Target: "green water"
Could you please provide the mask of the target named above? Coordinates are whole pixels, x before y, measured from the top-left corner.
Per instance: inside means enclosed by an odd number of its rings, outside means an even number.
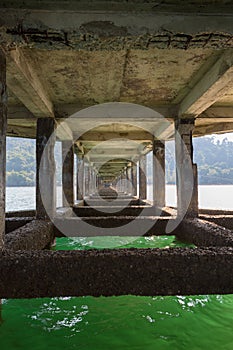
[[[30,349],[91,349],[95,350],[106,349],[128,349],[137,350],[141,349],[197,350],[204,349],[233,350],[233,295],[206,295],[204,296],[147,297],[128,296],[105,298],[84,297],[80,298],[50,298],[27,300],[3,300],[2,309],[2,322],[0,328],[0,350],[19,349],[25,350]],[[116,238],[104,237],[101,244],[100,238],[81,238],[73,240],[66,238],[58,239],[56,249],[89,249],[102,244],[111,245],[113,239],[115,244],[124,246],[153,247],[181,246],[181,243],[174,241],[174,237],[164,237],[138,238],[133,242],[127,238]]]

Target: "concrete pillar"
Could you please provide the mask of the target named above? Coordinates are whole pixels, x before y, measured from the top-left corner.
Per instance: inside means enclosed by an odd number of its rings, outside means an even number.
[[[62,160],[63,164],[62,169],[62,175],[63,195],[63,206],[73,206],[74,202],[74,150],[72,141],[67,140],[69,141],[63,141],[62,144]]]
[[[89,196],[90,194],[90,165],[88,162],[85,167],[85,196]]]
[[[5,225],[5,189],[6,185],[5,181],[6,163],[6,140],[7,118],[7,101],[6,78],[6,62],[5,55],[0,48],[0,249],[2,249],[4,245]]]
[[[175,143],[176,161],[177,203],[177,210],[178,216],[194,217],[198,216],[198,193],[197,172],[197,168],[196,164],[193,164],[193,153],[192,136],[192,132],[194,128],[194,118],[190,118],[186,119],[177,119],[175,123]]]
[[[97,187],[96,186],[96,180],[97,182],[96,178],[97,180],[96,172],[93,168],[93,192],[95,195]]]
[[[153,144],[153,203],[155,207],[161,208],[165,206],[165,147],[164,143],[159,140],[154,139]]]
[[[55,173],[56,169],[54,155],[54,149],[56,137],[55,132],[55,120],[52,118],[39,118],[37,121],[36,150],[36,217],[39,219],[44,219],[53,218],[55,214],[56,208],[56,180]]]
[[[127,194],[130,194],[132,191],[131,176],[131,167],[129,166],[127,166],[126,171],[126,190]]]
[[[142,155],[139,160],[139,198],[142,199],[146,199],[147,197],[147,184],[146,167],[147,166],[146,159],[146,155]]]
[[[77,194],[76,192],[77,198],[77,200],[83,200],[84,196],[84,161],[82,156],[78,156],[77,154],[77,178],[76,180],[77,184],[76,188]]]
[[[88,172],[87,163],[84,162],[84,185],[83,189],[84,187],[84,191],[83,195],[84,197],[88,195],[87,190],[87,186]]]
[[[93,182],[94,176],[94,171],[92,166],[90,164],[89,171],[89,194],[92,195],[94,191],[94,186]]]
[[[132,194],[133,196],[137,196],[137,165],[136,163],[132,163]]]

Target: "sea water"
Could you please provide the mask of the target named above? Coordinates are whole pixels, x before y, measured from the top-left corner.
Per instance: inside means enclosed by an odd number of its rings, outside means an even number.
[[[233,350],[233,295],[172,296],[146,297],[129,295],[117,297],[83,297],[79,298],[69,297],[15,300],[11,299],[2,301],[2,308],[0,318],[0,349],[39,350],[51,349],[116,350],[120,349],[129,350],[205,350],[209,349],[224,350]],[[74,249],[89,249],[102,245],[111,245],[113,238],[116,246],[127,247],[152,248],[156,247],[160,248],[182,246],[174,237],[162,237],[138,237],[133,240],[126,237],[95,237],[70,239],[66,238],[59,238],[55,249],[61,250]],[[24,209],[18,204],[13,210]],[[211,192],[216,195],[216,191],[212,187]],[[230,196],[229,188],[225,191]],[[232,200],[228,198],[228,204]],[[233,209],[230,205],[228,209]]]
[[[195,350],[204,349],[233,350],[233,295],[172,296],[166,297],[162,296],[150,297],[134,296],[128,295],[117,297],[64,297],[24,300],[3,300],[1,316],[0,337],[1,350],[13,349],[26,350],[32,349],[39,350],[55,349],[116,350],[120,349],[129,350],[139,350],[143,349],[154,350]],[[162,248],[169,247],[184,246],[173,237],[137,237],[132,243],[132,238],[122,237],[115,237],[116,243],[122,247],[141,247],[150,248],[157,247]],[[57,239],[56,249],[90,249],[95,247],[97,237],[71,239],[63,238]],[[102,237],[103,245],[109,243],[112,237]]]
[[[233,210],[233,185],[199,185],[199,207],[201,208],[216,209]],[[31,209],[35,209],[35,187],[6,187],[6,210],[10,211]],[[176,187],[173,185],[166,185],[166,204],[170,206],[176,206]],[[62,206],[62,191],[61,187],[57,187],[57,206]],[[148,194],[148,199],[152,201],[152,186],[148,186],[147,192]]]

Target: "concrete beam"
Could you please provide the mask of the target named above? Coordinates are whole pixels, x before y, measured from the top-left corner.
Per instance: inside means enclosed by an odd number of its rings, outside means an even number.
[[[200,115],[199,115],[198,119],[201,118],[205,119],[205,118],[209,119],[208,118],[216,119],[220,121],[227,121],[223,118],[227,118],[230,122],[233,122],[233,107],[231,106],[214,106],[210,107],[206,110]]]
[[[55,173],[56,169],[54,155],[54,149],[56,137],[55,134],[55,120],[52,118],[39,118],[37,122],[36,155],[36,215],[37,219],[44,219],[53,218],[55,214],[56,206],[56,188]]]
[[[152,141],[153,137],[151,133],[147,131],[141,130],[140,132],[138,131],[134,131],[126,132],[128,131],[120,132],[101,132],[91,131],[84,134],[79,138],[79,140],[84,141],[90,141],[101,142],[115,139],[119,139],[123,141],[123,143],[125,139],[127,143],[128,140],[141,141],[148,142]]]
[[[53,225],[51,222],[40,220],[34,220],[19,228],[6,235],[6,249],[17,251],[18,250],[38,250],[43,249],[50,246],[53,241],[54,237],[53,230]]]
[[[143,296],[168,295],[225,294],[233,293],[233,277],[232,273],[233,261],[233,248],[224,247],[220,248],[201,248],[193,249],[183,248],[161,249],[127,249],[76,251],[0,251],[0,298],[25,298],[75,296],[90,296],[139,295]]]
[[[233,247],[233,239],[232,230],[226,228],[218,225],[212,222],[209,222],[205,220],[197,218],[195,219],[187,219],[183,220],[179,227],[179,230],[177,230],[177,237],[181,240],[190,243],[194,244],[200,247]]]
[[[12,105],[8,106],[8,117],[9,121],[11,119],[33,119],[31,120],[35,119],[35,117],[26,107],[22,105],[18,106],[17,106]]]
[[[6,164],[6,140],[7,118],[7,101],[6,78],[6,59],[4,53],[0,48],[0,250],[4,247],[5,225],[5,192],[6,184],[5,180]]]
[[[154,207],[154,216],[145,216],[141,215],[135,217],[135,215],[129,216],[123,216],[113,215],[109,216],[107,215],[103,217],[79,217],[55,218],[54,223],[55,225],[54,230],[56,237],[61,237],[65,236],[70,237],[81,237],[102,236],[106,236],[106,229],[109,235],[114,236],[150,236],[154,235],[158,236],[166,234],[166,229],[168,222],[175,220],[174,218],[157,216],[155,216],[156,214],[161,215]],[[129,199],[123,200],[121,201],[113,198],[106,201],[106,212],[110,206],[121,206],[121,208],[129,203]],[[97,201],[95,206],[95,201],[91,200],[89,204],[94,208],[100,207],[101,202]],[[127,226],[131,223],[134,224],[134,230],[130,230]],[[176,234],[176,229],[171,234]]]
[[[204,75],[196,84],[187,95],[183,100],[180,105],[179,112],[179,117],[186,116],[190,116],[194,117],[199,115],[224,96],[229,90],[229,86],[233,80],[233,49],[227,49],[220,58]]]
[[[15,48],[7,52],[7,65],[10,72],[7,77],[7,83],[9,88],[34,116],[39,117],[54,117],[53,105],[46,90],[45,85],[38,76],[33,66],[34,63],[30,62],[29,57],[28,59],[20,48]]]
[[[13,124],[10,122],[8,122],[7,129],[7,136],[17,137],[30,138],[36,138],[36,121],[30,126],[25,126],[19,123],[18,125]]]
[[[73,133],[69,125],[65,122],[56,122],[56,135],[59,140],[64,141],[73,141]]]
[[[135,217],[139,216],[142,212],[143,210],[143,216],[154,216],[156,212],[156,208],[152,206],[139,205],[125,206],[115,205],[114,201],[112,207],[110,202],[109,205],[106,209],[106,206],[96,206],[92,207],[84,206],[78,206],[73,208],[73,212],[74,212],[76,216],[80,217],[109,217],[114,215],[114,217],[119,216],[124,217],[130,216]],[[162,212],[161,216],[169,216],[169,214],[165,212]]]
[[[7,39],[10,44],[17,41],[23,46],[31,46],[46,49],[63,49],[67,46],[74,49],[99,50],[107,49],[118,50],[126,49],[171,48],[178,48],[183,49],[201,47],[229,47],[232,34],[233,34],[232,23],[233,14],[232,7],[226,6],[220,7],[212,7],[211,13],[195,6],[185,7],[183,3],[179,8],[173,4],[172,10],[168,11],[163,9],[159,10],[161,4],[156,5],[156,12],[154,7],[148,11],[142,10],[146,6],[145,1],[138,12],[135,7],[139,5],[134,4],[133,9],[126,11],[125,7],[119,11],[119,1],[105,7],[99,4],[94,11],[90,11],[89,5],[86,4],[86,10],[78,10],[71,12],[66,9],[59,11],[46,7],[46,11],[39,9],[30,10],[26,9],[1,8],[1,15],[0,25],[7,33]],[[121,37],[121,41],[113,39]]]
[[[233,132],[233,122],[220,122],[216,123],[208,123],[208,124],[195,127],[194,132],[193,131],[194,136],[204,136],[209,134],[218,133],[220,134],[229,132]]]
[[[57,118],[66,118],[86,108],[93,106],[92,104],[87,105],[83,105],[79,104],[66,104],[56,105],[55,110],[56,119]],[[177,116],[177,109],[176,105],[163,105],[159,104],[161,105],[150,105],[149,108],[157,112],[158,114],[156,119],[162,119],[163,117],[168,118],[173,118],[176,114]],[[103,114],[100,118],[103,122],[107,119],[113,121],[117,117],[114,115],[110,115],[106,116],[106,118]],[[150,120],[154,118],[155,118],[155,114],[150,113],[152,114],[151,115],[147,114],[145,118],[145,119]],[[117,118],[119,123],[124,123],[126,118],[122,117]],[[78,115],[80,119],[88,117],[84,114],[83,114]],[[128,119],[133,122],[136,119],[132,117],[131,118],[127,118],[128,121]],[[142,118],[138,118],[141,119],[142,121]]]

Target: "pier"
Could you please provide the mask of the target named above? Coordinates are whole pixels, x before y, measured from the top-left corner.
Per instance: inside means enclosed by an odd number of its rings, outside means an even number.
[[[25,0],[22,8],[16,1],[2,1],[0,7],[0,248],[0,298],[28,298],[62,296],[161,295],[224,294],[233,293],[233,212],[200,210],[198,206],[198,169],[193,160],[193,137],[233,131],[233,5],[224,1],[173,1],[164,1],[155,6],[153,1],[100,1],[67,3],[43,0],[39,3]],[[5,214],[6,136],[32,138],[36,140],[36,209]],[[111,249],[80,251],[54,251],[50,249],[56,237],[109,236],[133,236],[173,235],[182,241],[195,245],[195,248],[135,249]],[[165,145],[168,140],[175,140],[177,208],[167,207],[165,199]],[[54,147],[57,140],[62,143],[62,207],[56,208],[56,166],[54,156]],[[148,180],[146,155],[152,151],[153,201],[147,200]]]

